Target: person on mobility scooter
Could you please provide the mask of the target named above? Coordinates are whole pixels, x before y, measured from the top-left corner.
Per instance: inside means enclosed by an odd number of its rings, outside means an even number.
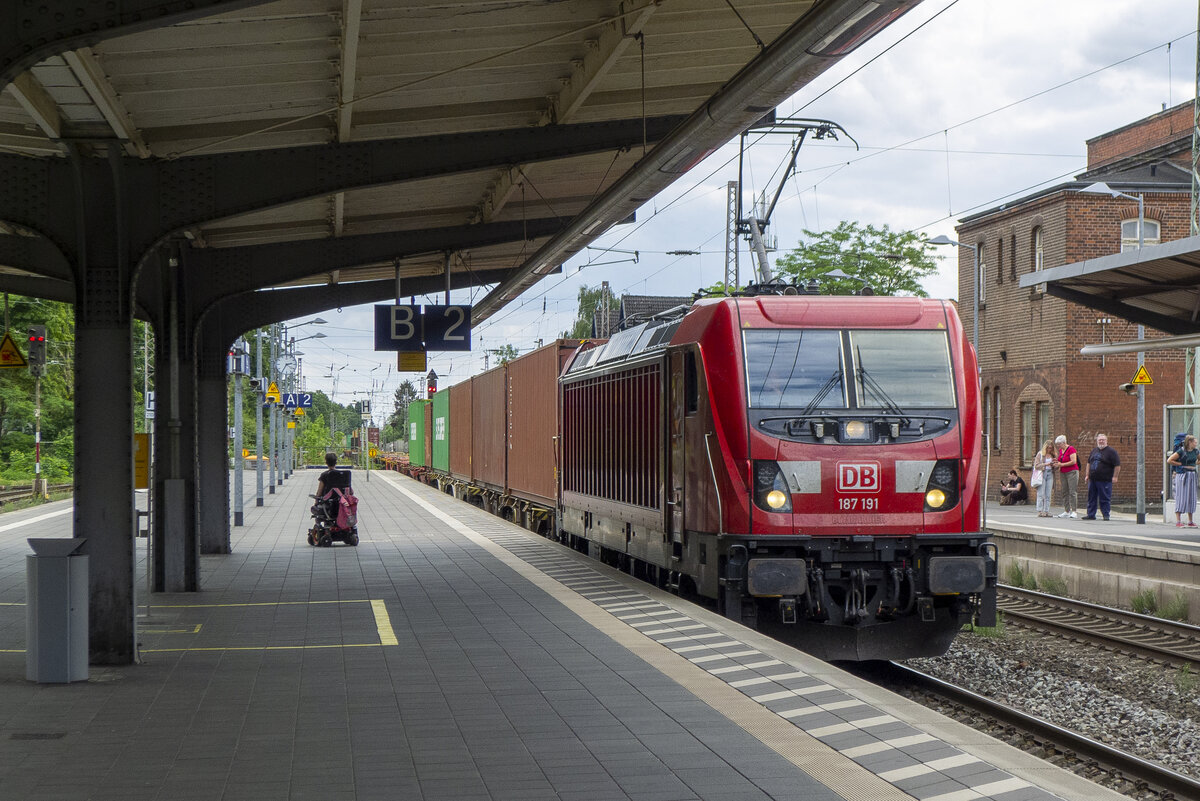
[[[357,498],[353,495],[350,472],[336,469],[337,456],[333,453],[327,453],[325,458],[328,469],[319,477],[317,493],[311,496],[317,501],[310,509],[315,522],[307,534],[309,545],[329,547],[335,539],[355,547],[359,542],[356,524]]]

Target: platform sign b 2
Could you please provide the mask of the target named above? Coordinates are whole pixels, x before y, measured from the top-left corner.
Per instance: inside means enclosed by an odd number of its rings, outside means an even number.
[[[470,351],[471,307],[467,305],[418,306],[414,305],[375,305],[375,351],[415,352],[428,351]]]
[[[375,350],[411,352],[424,350],[423,316],[419,305],[376,305],[374,309],[375,315]]]
[[[425,339],[427,350],[440,351],[471,351],[471,307],[463,305],[444,305],[442,306],[426,306],[424,310],[425,327]]]

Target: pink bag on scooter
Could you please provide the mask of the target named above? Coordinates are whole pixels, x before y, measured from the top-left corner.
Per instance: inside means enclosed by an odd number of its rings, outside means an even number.
[[[338,528],[345,529],[352,528],[357,525],[357,505],[358,501],[357,497],[351,494],[349,490],[344,491],[336,488],[333,490],[338,496],[338,503],[337,524]]]

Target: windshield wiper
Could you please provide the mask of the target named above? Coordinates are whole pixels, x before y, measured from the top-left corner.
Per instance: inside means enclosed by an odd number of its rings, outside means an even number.
[[[806,417],[812,413],[829,394],[835,385],[840,384],[842,373],[839,367],[833,373],[825,382],[802,412],[800,417]]]
[[[858,377],[865,387],[882,401],[884,412],[900,417],[906,428],[909,423],[908,416],[904,412],[878,383],[863,367],[858,366]],[[862,408],[864,399],[860,399],[859,407]]]

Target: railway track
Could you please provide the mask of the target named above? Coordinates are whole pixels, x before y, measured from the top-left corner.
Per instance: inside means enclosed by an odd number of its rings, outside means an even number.
[[[1200,665],[1200,627],[1008,586],[1000,586],[999,607],[1009,620],[1105,647],[1159,660],[1175,666],[1186,664]]]
[[[33,498],[35,494],[32,488],[15,488],[13,489],[0,489],[0,507],[15,502]],[[72,489],[74,484],[59,484],[57,485],[48,485],[47,490],[50,493],[59,492]]]
[[[911,689],[932,695],[1010,728],[1017,729],[1043,745],[1051,745],[1056,750],[1087,764],[1099,765],[1136,785],[1144,785],[1157,791],[1163,798],[1200,799],[1200,781],[1155,763],[1104,744],[1086,736],[1046,721],[906,666],[892,662],[856,664],[851,670],[863,677],[892,689],[901,688]]]

